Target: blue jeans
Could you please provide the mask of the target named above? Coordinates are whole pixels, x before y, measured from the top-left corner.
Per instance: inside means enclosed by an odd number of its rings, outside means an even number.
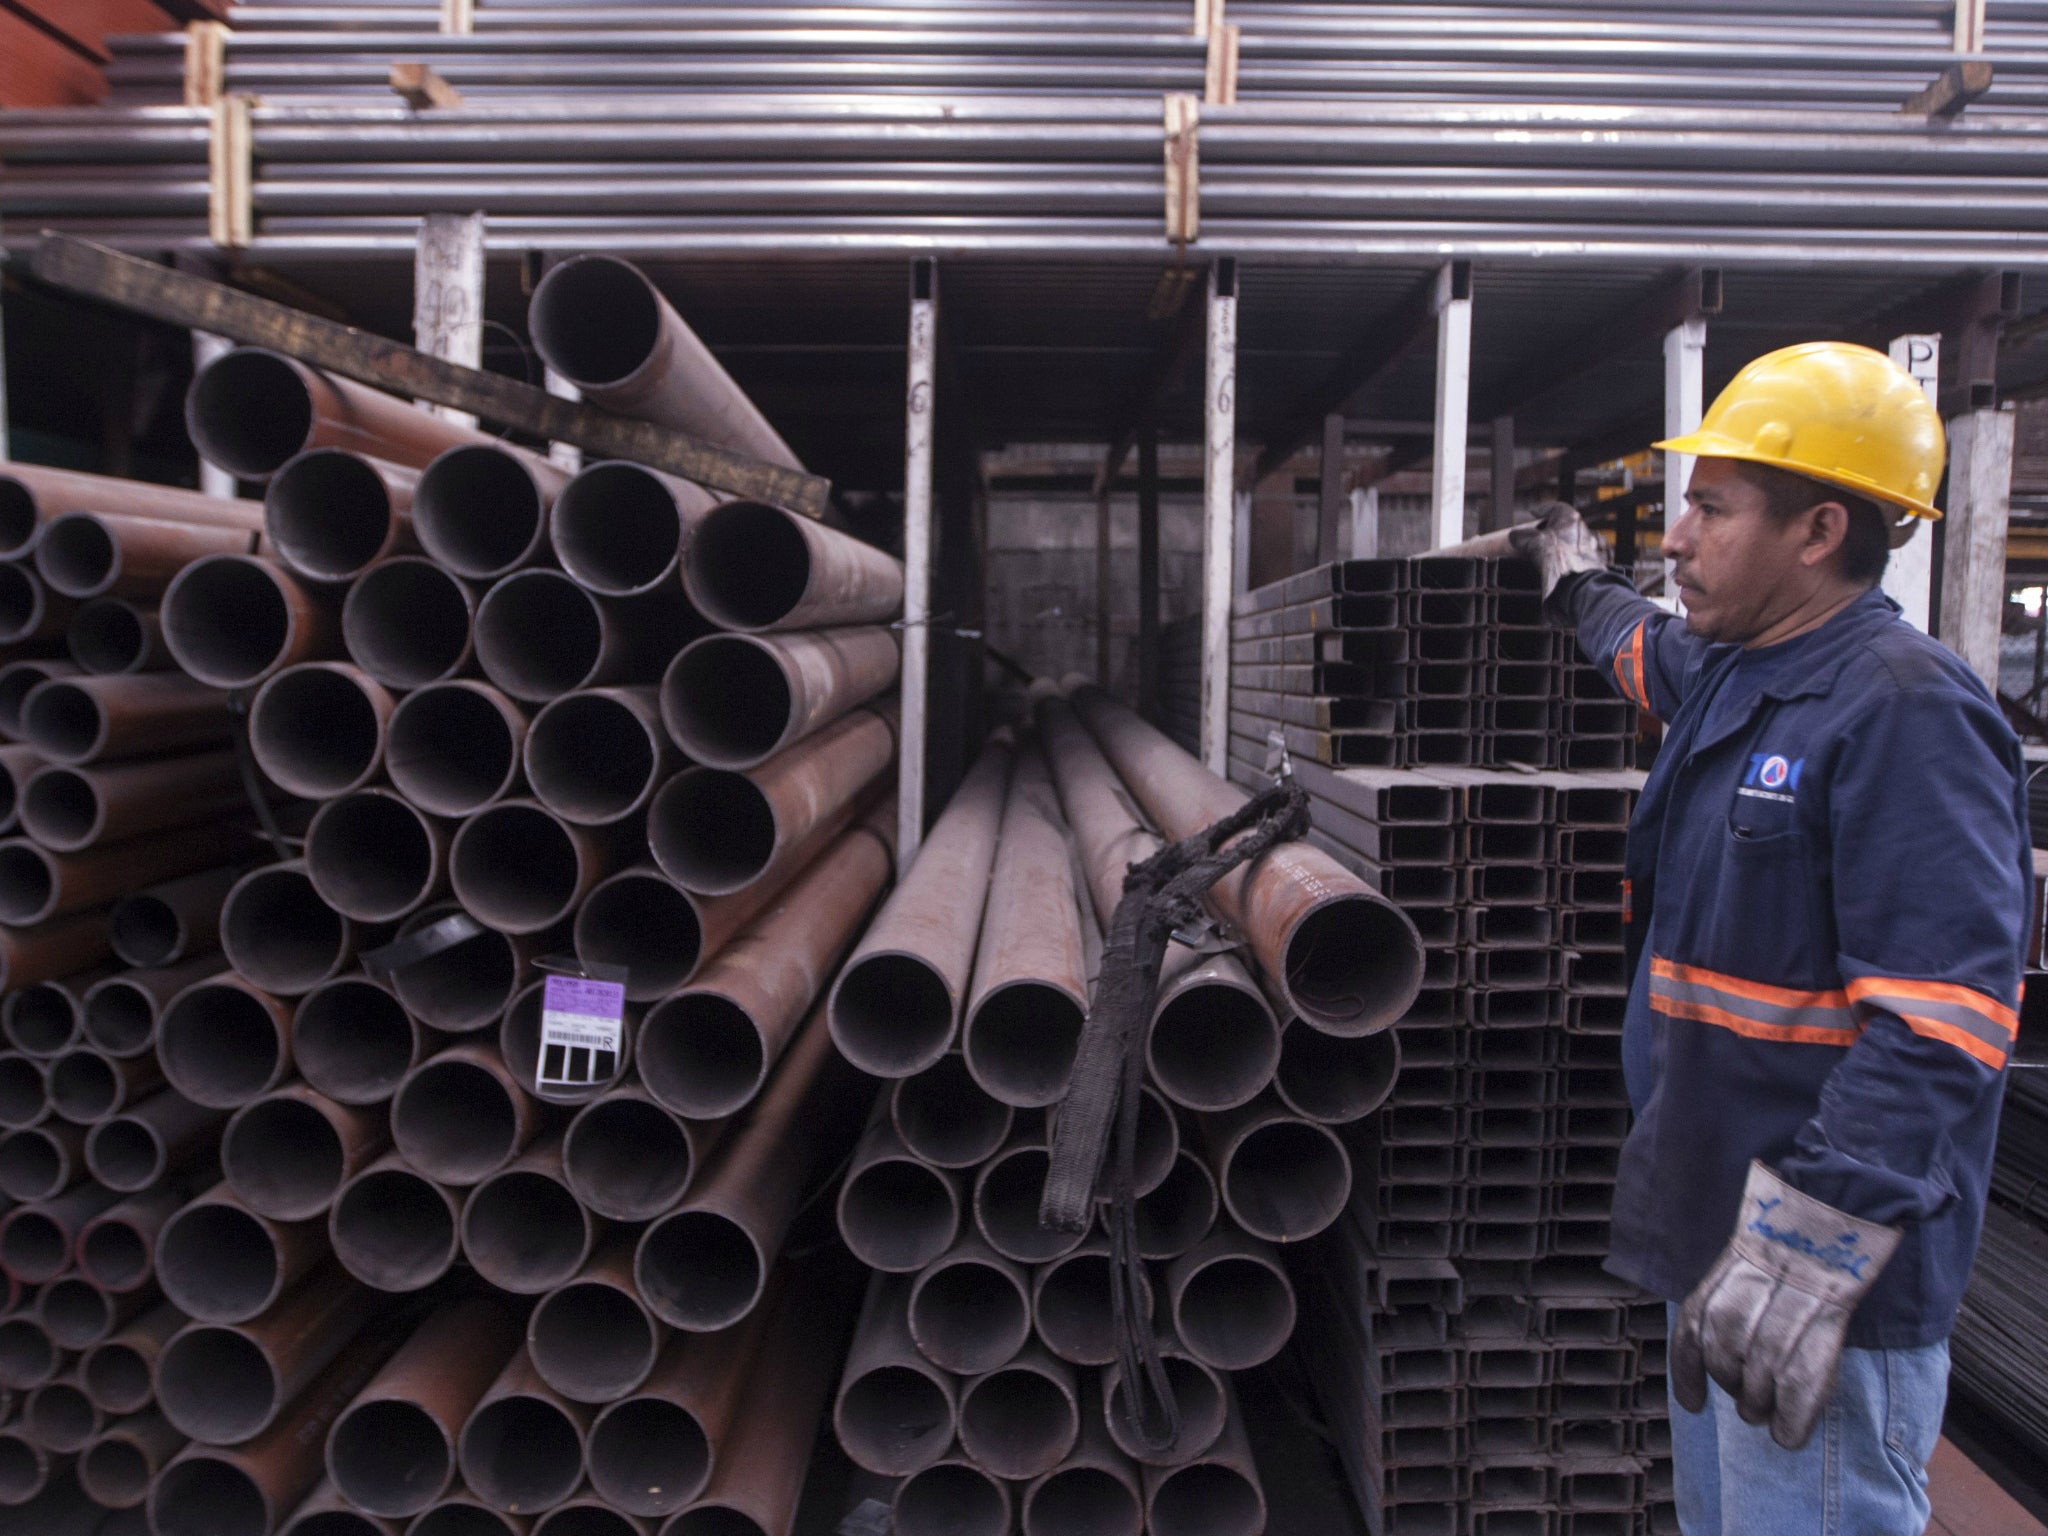
[[[1676,1503],[1683,1536],[1922,1536],[1930,1515],[1925,1468],[1940,1435],[1949,1369],[1947,1343],[1907,1350],[1845,1349],[1839,1386],[1811,1440],[1800,1452],[1785,1451],[1770,1438],[1768,1427],[1743,1423],[1729,1394],[1710,1382],[1706,1409],[1693,1415],[1671,1401],[1671,1419]]]

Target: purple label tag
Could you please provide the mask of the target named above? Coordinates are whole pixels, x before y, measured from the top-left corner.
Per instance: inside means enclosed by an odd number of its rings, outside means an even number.
[[[550,974],[544,981],[537,1088],[586,1086],[611,1080],[618,1072],[626,988],[620,983]]]

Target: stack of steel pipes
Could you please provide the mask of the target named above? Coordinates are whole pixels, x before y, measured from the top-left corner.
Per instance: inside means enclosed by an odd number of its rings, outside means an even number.
[[[5,668],[8,811],[29,836],[0,843],[6,1041],[0,1060],[0,1271],[0,1527],[87,1532],[109,1507],[165,1536],[734,1536],[788,1536],[852,1311],[834,1305],[834,1259],[789,1257],[792,1230],[858,1138],[874,1089],[833,1051],[820,999],[893,872],[897,562],[771,506],[726,502],[632,463],[598,463],[572,477],[540,456],[269,351],[230,350],[194,378],[187,420],[206,459],[265,489],[260,505],[25,469],[0,480],[0,503],[53,591],[98,596],[72,619],[77,662],[22,659]],[[560,267],[533,315],[539,344],[596,399],[792,465],[791,453],[640,275],[603,262]],[[48,614],[21,634],[60,636],[64,615],[25,566],[7,566]],[[128,626],[78,624],[104,606]],[[604,306],[638,307],[639,333]]]
[[[1082,1529],[1108,1536],[1250,1536],[1263,1528],[1266,1507],[1229,1374],[1271,1361],[1293,1334],[1296,1299],[1278,1250],[1321,1233],[1343,1212],[1354,1182],[1349,1152],[1333,1128],[1369,1115],[1389,1094],[1400,1062],[1389,1024],[1410,1005],[1422,962],[1413,926],[1358,879],[1306,843],[1285,843],[1216,884],[1210,902],[1242,947],[1172,945],[1148,1031],[1135,1157],[1137,1240],[1146,1275],[1138,1325],[1153,1333],[1180,1411],[1178,1437],[1156,1445],[1137,1424],[1121,1372],[1107,1229],[1065,1232],[1040,1223],[1052,1134],[1073,1074],[1099,948],[1131,863],[1235,810],[1246,798],[1098,689],[1038,698],[1033,732],[984,752],[842,972],[827,1012],[833,1037],[852,1063],[892,1082],[854,1153],[838,1199],[844,1241],[874,1272],[833,1413],[840,1444],[859,1466],[897,1480],[892,1511],[898,1536],[1059,1536]]]

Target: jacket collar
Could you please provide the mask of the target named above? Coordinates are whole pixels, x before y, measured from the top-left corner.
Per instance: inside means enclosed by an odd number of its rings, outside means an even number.
[[[1688,757],[1707,750],[1746,728],[1765,698],[1780,702],[1829,693],[1846,661],[1875,632],[1895,620],[1902,609],[1878,588],[1871,588],[1802,639],[1809,644],[1808,663],[1757,689],[1743,705],[1723,713],[1714,731],[1697,736],[1686,751]],[[1714,664],[1724,668],[1734,667],[1744,652],[1730,645]]]

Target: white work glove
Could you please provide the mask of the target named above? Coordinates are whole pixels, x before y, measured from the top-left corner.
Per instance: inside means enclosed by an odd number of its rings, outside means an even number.
[[[1774,1442],[1791,1451],[1804,1447],[1836,1386],[1848,1321],[1897,1248],[1902,1230],[1851,1217],[1793,1188],[1760,1162],[1752,1163],[1733,1237],[1713,1268],[1681,1307],[1669,1347],[1669,1370],[1673,1396],[1691,1413],[1704,1409],[1709,1375],[1733,1397],[1744,1422],[1769,1425]]]
[[[1577,510],[1564,502],[1551,502],[1537,509],[1534,520],[1509,529],[1508,538],[1515,552],[1539,566],[1542,596],[1547,600],[1566,574],[1607,569],[1609,562],[1605,545],[1586,525]]]

